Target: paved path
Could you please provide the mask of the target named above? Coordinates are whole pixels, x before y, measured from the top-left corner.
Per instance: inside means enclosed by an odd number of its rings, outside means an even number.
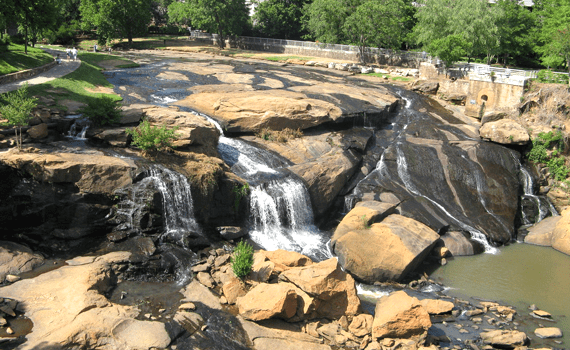
[[[3,93],[16,90],[26,82],[30,86],[44,83],[66,75],[74,71],[80,66],[81,62],[79,59],[75,61],[67,61],[65,51],[61,51],[48,49],[43,50],[55,56],[59,54],[62,59],[61,63],[57,65],[45,72],[30,78],[21,80],[6,84],[0,85],[0,93]]]

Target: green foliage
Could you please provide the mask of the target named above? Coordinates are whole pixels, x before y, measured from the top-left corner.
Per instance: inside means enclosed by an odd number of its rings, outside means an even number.
[[[531,36],[533,28],[536,26],[536,18],[534,14],[516,1],[508,0],[498,0],[493,10],[497,11],[497,16],[495,22],[497,26],[497,35],[498,41],[497,54],[504,56],[504,65],[506,65],[509,56],[513,56],[526,55],[531,49]]]
[[[303,29],[302,20],[303,8],[310,0],[266,0],[264,1],[256,1],[257,5],[255,13],[253,17],[254,28],[253,29],[255,34],[264,37],[287,39],[301,39],[306,33]]]
[[[108,41],[115,38],[123,39],[127,38],[129,43],[132,43],[133,36],[145,33],[152,17],[151,8],[151,0],[82,0],[80,7],[81,14],[84,20],[84,29],[96,28],[99,38],[99,42],[102,46]]]
[[[305,25],[307,29],[316,40],[326,43],[351,44],[359,46],[361,60],[365,56],[364,47],[368,46],[398,49],[407,33],[407,23],[411,21],[408,14],[406,3],[401,0],[388,0],[384,1],[378,0],[316,0],[305,7]]]
[[[209,32],[218,34],[218,44],[221,48],[225,48],[225,41],[228,35],[241,35],[244,30],[249,26],[249,12],[245,0],[194,0],[181,3],[173,2],[168,8],[169,17],[171,22],[178,23],[191,23],[192,26]]]
[[[174,148],[172,141],[176,140],[178,136],[176,134],[177,127],[169,129],[164,125],[160,127],[158,126],[151,126],[149,122],[145,120],[136,128],[132,129],[126,129],[126,132],[131,135],[133,139],[132,143],[136,146],[145,151],[165,151]]]
[[[536,80],[539,82],[544,83],[569,84],[569,79],[568,75],[563,74],[559,74],[550,70],[540,70],[537,75],[537,76]]]
[[[243,279],[251,272],[253,263],[253,247],[244,241],[240,241],[234,250],[233,256],[231,259],[231,263],[232,269],[234,273],[238,278]]]
[[[64,22],[57,30],[48,30],[45,34],[48,43],[52,44],[71,45],[73,42],[75,34],[79,29],[79,25],[75,24],[70,25]]]
[[[453,34],[443,38],[434,40],[428,47],[428,51],[431,55],[439,57],[444,63],[447,69],[455,62],[459,61],[459,59],[469,51],[471,44],[464,39],[462,35]]]
[[[532,140],[532,148],[527,156],[530,161],[541,163],[546,165],[550,169],[550,173],[554,176],[556,180],[561,181],[566,179],[570,170],[565,163],[565,157],[560,154],[564,147],[564,137],[561,131],[553,132],[551,131],[547,133],[539,133],[537,138]]]
[[[0,114],[4,119],[8,120],[7,124],[16,127],[15,131],[18,148],[21,148],[22,142],[22,133],[21,128],[26,125],[31,117],[31,110],[36,107],[36,103],[37,99],[32,97],[28,97],[28,86],[26,82],[21,88],[13,92],[8,93],[3,96],[4,104],[0,108]],[[18,130],[20,135],[18,136]]]
[[[248,183],[245,183],[245,184],[241,186],[237,185],[233,187],[232,191],[234,194],[234,207],[236,214],[238,211],[241,200],[249,194],[250,188]]]
[[[543,0],[538,8],[538,18],[540,18],[542,26],[539,28],[537,36],[537,45],[535,49],[541,56],[542,63],[549,67],[563,67],[570,68],[570,2],[563,0]]]
[[[87,106],[81,108],[78,112],[82,114],[86,117],[97,126],[101,126],[108,125],[115,123],[119,121],[121,117],[121,106],[116,101],[111,98],[106,96],[102,96],[101,98],[94,100],[90,101]]]
[[[8,43],[8,44],[0,46],[0,75],[12,73],[41,66],[53,61],[53,56],[40,49],[33,48],[29,48],[27,54],[25,53],[25,49],[23,45]]]
[[[366,215],[362,215],[360,218],[361,224],[361,229],[369,229],[371,228],[371,224],[370,224],[368,219]]]

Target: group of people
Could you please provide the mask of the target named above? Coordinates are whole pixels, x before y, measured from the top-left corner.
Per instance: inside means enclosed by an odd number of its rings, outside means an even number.
[[[76,48],[74,46],[73,49],[67,48],[66,50],[67,60],[73,59],[75,61],[77,58],[77,54],[78,52]]]

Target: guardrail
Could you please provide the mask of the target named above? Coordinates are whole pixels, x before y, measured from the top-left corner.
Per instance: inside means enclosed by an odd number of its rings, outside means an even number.
[[[293,40],[266,38],[241,36],[231,40],[239,45],[260,47],[266,49],[278,47],[300,48],[317,51],[321,51],[351,53],[355,55],[360,54],[360,47],[353,45],[345,45]],[[433,59],[425,52],[418,52],[395,50],[370,47],[364,47],[364,54],[374,56],[397,56],[406,60],[414,60],[419,62],[426,61],[430,61]],[[190,31],[190,38],[212,41],[213,43],[217,41],[219,35],[198,31]]]

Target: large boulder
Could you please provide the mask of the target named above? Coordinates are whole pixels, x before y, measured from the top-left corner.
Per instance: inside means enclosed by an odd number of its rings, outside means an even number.
[[[341,236],[334,241],[334,252],[339,257],[339,261],[342,266],[359,280],[368,283],[379,281],[398,280],[417,267],[429,253],[440,237],[437,233],[425,225],[415,220],[396,214],[389,216],[380,223],[376,223],[369,227],[360,227]],[[360,211],[361,206],[354,209]],[[361,221],[360,225],[367,223]]]
[[[399,291],[383,297],[378,300],[376,305],[372,331],[372,338],[408,338],[412,336],[422,334],[428,330],[431,326],[430,318],[428,313],[420,303],[418,299],[407,295],[404,291]]]
[[[76,186],[81,193],[104,194],[112,195],[115,190],[132,183],[137,167],[133,160],[97,154],[59,153],[24,153],[11,150],[0,154],[0,162],[20,171],[30,174],[38,181],[52,183],[67,183]]]
[[[381,221],[387,216],[395,213],[395,205],[389,203],[385,203],[374,201],[369,201],[365,202],[360,202],[347,214],[343,218],[335,230],[331,240],[333,247],[337,240],[349,232],[369,228],[373,223]]]
[[[336,258],[332,258],[319,263],[290,269],[280,274],[279,279],[285,281],[290,282],[315,299],[316,311],[318,316],[336,318],[346,315],[354,315],[358,313],[360,309],[360,300],[357,293],[354,279],[348,274],[342,270]]]
[[[262,283],[253,288],[244,296],[237,299],[237,304],[240,315],[246,319],[254,321],[264,320],[275,317],[289,319],[296,315],[297,311],[297,294],[295,291],[296,287],[289,283],[268,284]]]
[[[562,216],[552,216],[547,218],[546,218],[530,228],[529,227],[528,234],[525,236],[524,241],[525,243],[537,245],[542,246],[552,246],[552,235],[558,223],[562,218]]]
[[[530,142],[530,137],[528,131],[521,125],[515,121],[510,119],[502,119],[500,120],[486,123],[481,127],[479,131],[481,138],[489,140],[498,143],[508,145],[523,145]]]
[[[471,240],[467,237],[465,233],[457,231],[449,231],[442,235],[441,238],[442,245],[446,247],[452,256],[469,256],[484,252],[484,248],[477,242]]]
[[[434,95],[436,94],[439,88],[439,82],[435,81],[426,81],[421,83],[420,83],[412,88],[413,91],[416,91],[421,92],[425,94],[429,94]]]
[[[63,348],[70,347],[93,348],[138,349],[165,348],[171,341],[164,323],[135,320],[139,312],[135,307],[115,304],[109,301],[104,295],[112,285],[113,267],[117,268],[128,262],[129,253],[117,252],[98,257],[78,258],[68,262],[70,266],[64,266],[31,279],[21,280],[11,285],[0,288],[1,296],[18,300],[18,311],[24,313],[34,324],[33,331],[26,336],[26,348]]]
[[[570,208],[566,208],[561,214],[562,218],[558,221],[554,230],[552,233],[552,247],[557,250],[566,254],[570,255]]]
[[[5,241],[0,241],[0,283],[4,281],[7,275],[17,275],[21,273],[27,272],[44,263],[44,259],[41,255],[33,253],[31,249],[16,243]]]

